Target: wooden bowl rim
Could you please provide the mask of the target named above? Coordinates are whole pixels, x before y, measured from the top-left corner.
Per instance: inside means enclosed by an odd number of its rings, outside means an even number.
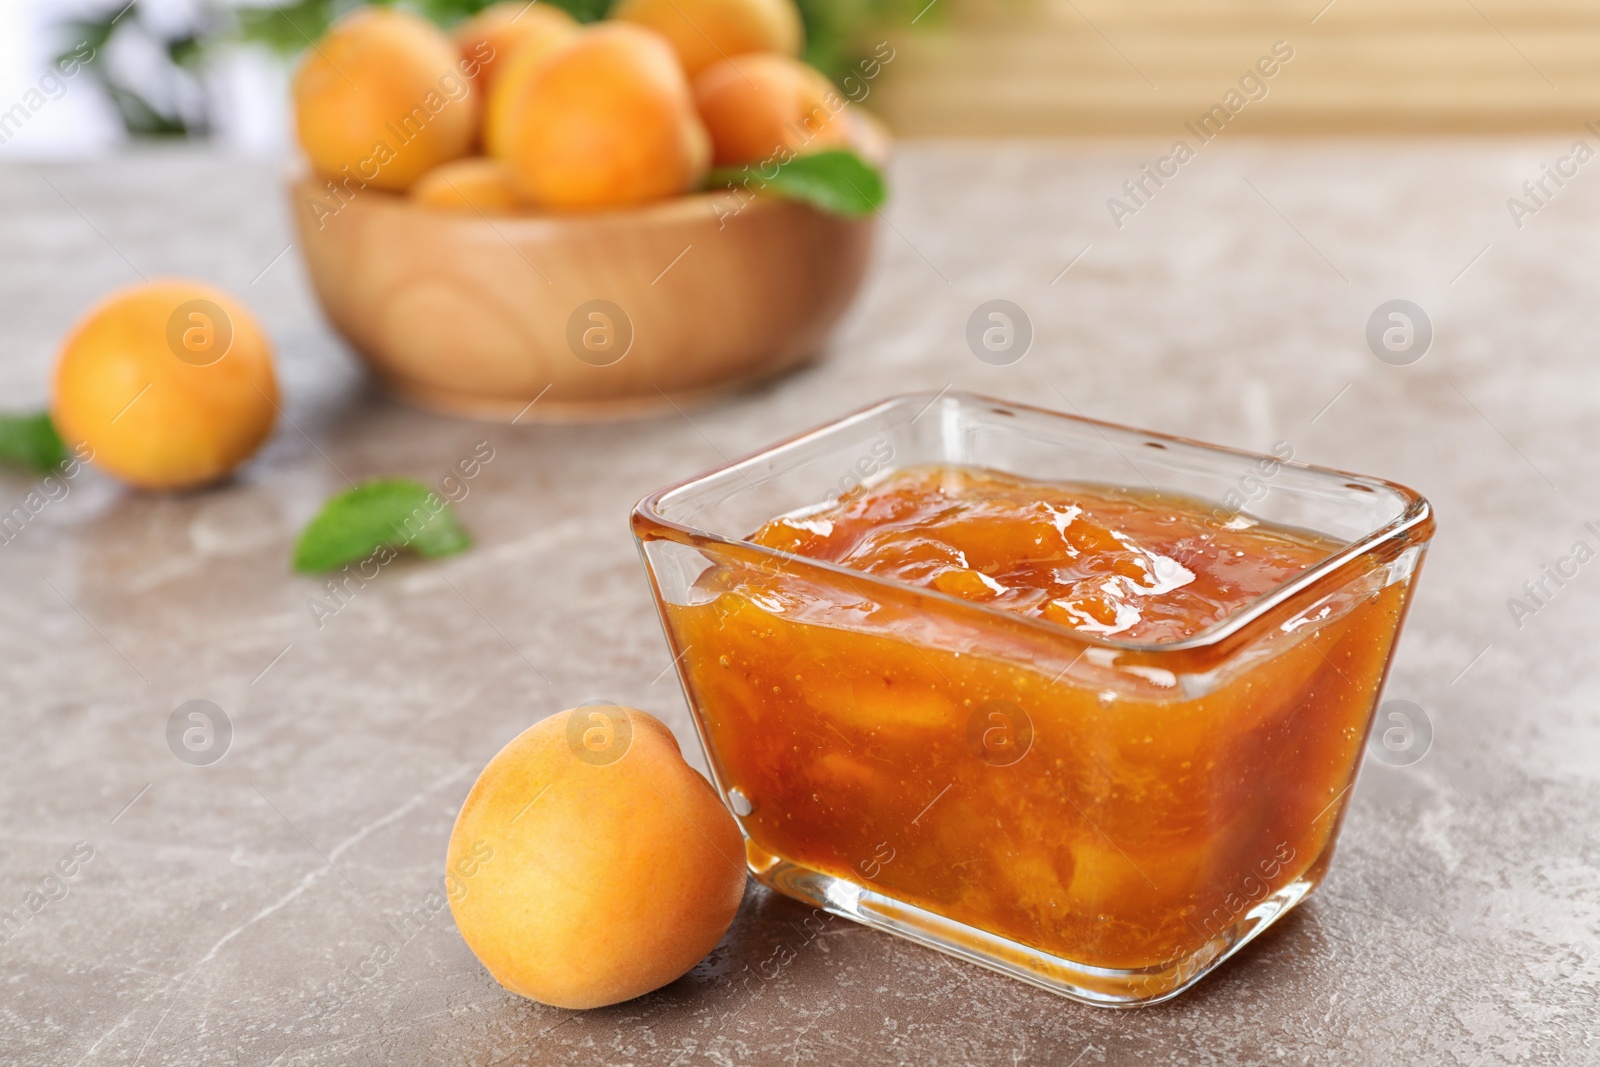
[[[360,190],[341,210],[386,210],[458,229],[494,235],[536,237],[570,233],[587,229],[604,230],[658,225],[668,226],[688,221],[719,222],[719,217],[712,205],[720,201],[728,205],[728,217],[779,211],[788,203],[815,210],[796,201],[773,194],[758,193],[742,202],[737,191],[730,189],[696,192],[627,208],[578,213],[539,214],[475,215],[421,205],[405,194],[371,188]],[[298,197],[319,192],[318,176],[307,171],[291,178],[290,189]]]

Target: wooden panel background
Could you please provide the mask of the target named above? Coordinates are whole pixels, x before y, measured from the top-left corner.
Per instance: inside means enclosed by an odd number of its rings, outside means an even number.
[[[898,51],[875,88],[873,105],[901,135],[948,135],[1174,133],[1221,101],[1251,64],[1280,40],[1290,43],[1296,56],[1269,84],[1269,95],[1239,113],[1239,129],[1255,133],[1478,132],[1580,129],[1586,121],[1600,122],[1600,0],[1300,0],[933,0],[948,9],[933,9],[910,31],[890,35]]]

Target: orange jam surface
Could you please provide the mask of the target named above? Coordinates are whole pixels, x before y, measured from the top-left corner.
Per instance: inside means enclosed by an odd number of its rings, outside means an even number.
[[[1152,493],[1028,482],[990,471],[955,468],[914,468],[897,473],[880,486],[827,509],[771,520],[750,538],[756,543],[1049,620],[1077,630],[1143,642],[1169,641],[1189,636],[1222,619],[1329,555],[1338,545],[1299,531],[1268,527],[1239,516],[1226,525],[1197,500]]]
[[[1123,969],[1170,966],[1205,954],[1259,902],[1291,884],[1320,877],[1402,609],[1404,587],[1375,573],[1266,626],[1225,663],[1185,675],[1171,653],[1090,648],[1082,636],[1156,644],[1192,636],[1235,613],[1339,548],[1332,540],[1218,510],[1196,498],[1096,486],[1039,483],[972,467],[908,468],[841,501],[768,521],[750,541],[1059,626],[1015,634],[967,605],[779,562],[730,556],[699,577],[691,604],[668,606],[669,624],[722,786],[748,797],[753,810],[741,819],[758,873],[783,861],[857,884],[1073,963]]]

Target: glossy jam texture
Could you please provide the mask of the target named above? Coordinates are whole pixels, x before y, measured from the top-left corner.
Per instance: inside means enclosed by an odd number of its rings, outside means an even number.
[[[877,487],[826,508],[771,520],[751,537],[754,542],[1065,625],[1077,630],[1144,642],[1170,641],[1190,636],[1225,618],[1330,554],[1338,545],[1307,533],[1264,526],[1242,515],[1222,516],[1191,498],[1097,487],[1049,485],[978,469],[922,467],[898,472]]]
[[[1404,588],[1377,566],[1198,674],[1183,674],[1176,653],[1132,653],[1085,645],[1080,634],[1155,643],[1198,633],[1329,554],[1332,541],[1218,512],[1197,499],[1097,487],[1044,484],[959,467],[908,470],[837,505],[771,521],[753,539],[772,547],[950,594],[951,601],[729,552],[699,578],[691,603],[667,607],[670,630],[720,783],[748,798],[752,811],[740,819],[757,874],[787,863],[842,879],[1066,961],[1121,970],[1166,968],[1208,958],[1255,906],[1320,878],[1403,607]],[[1019,636],[968,601],[1062,624]]]

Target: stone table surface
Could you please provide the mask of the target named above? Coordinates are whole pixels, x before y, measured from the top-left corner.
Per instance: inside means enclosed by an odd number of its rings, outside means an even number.
[[[8,408],[41,404],[57,342],[91,300],[142,275],[196,275],[243,295],[276,341],[288,416],[264,451],[226,486],[181,495],[142,495],[85,471],[0,548],[4,747],[0,747],[0,909],[29,915],[0,946],[0,1062],[22,1064],[649,1064],[1596,1063],[1600,1016],[1600,562],[1560,563],[1599,526],[1600,178],[1582,170],[1516,224],[1506,202],[1571,146],[1558,138],[1521,141],[1244,141],[1212,144],[1117,228],[1105,202],[1166,149],[1159,142],[904,144],[871,276],[819,364],[760,390],[667,416],[617,425],[484,425],[412,411],[379,395],[316,309],[289,235],[279,166],[182,151],[0,169],[0,381]],[[661,715],[700,760],[625,518],[647,491],[893,392],[950,385],[1240,447],[1291,443],[1296,458],[1400,480],[1432,498],[1441,524],[1386,692],[1425,709],[1432,747],[1407,767],[1366,760],[1328,880],[1308,902],[1182,998],[1129,1013],[1088,1008],[839,919],[808,930],[805,909],[752,886],[730,935],[690,976],[655,994],[611,1008],[576,1014],[517,999],[487,977],[442,911],[376,967],[362,967],[395,918],[429,898],[455,811],[484,761],[531,721],[589,699],[614,699]],[[293,536],[344,478],[402,474],[435,481],[483,441],[495,452],[458,508],[476,547],[441,563],[398,562],[319,627],[307,605],[321,587],[286,567]],[[1019,303],[1036,330],[1031,352],[1009,367],[979,362],[963,340],[968,314],[993,297]],[[1381,363],[1364,339],[1369,314],[1394,297],[1419,303],[1436,331],[1427,356],[1407,367]],[[169,714],[191,698],[218,703],[235,728],[227,757],[205,768],[179,762],[165,742]],[[1523,589],[1550,565],[1578,572],[1531,603]],[[25,475],[0,473],[0,504],[9,509],[36,487]],[[45,876],[74,847],[93,852],[60,887]],[[51,899],[34,914],[24,902],[42,884]]]

